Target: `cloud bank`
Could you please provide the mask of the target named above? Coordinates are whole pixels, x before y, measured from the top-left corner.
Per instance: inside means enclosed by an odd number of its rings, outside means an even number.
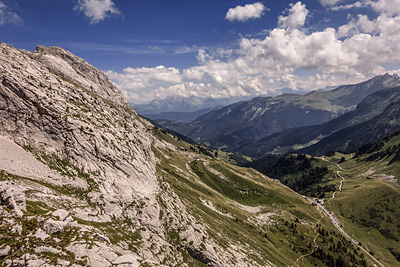
[[[84,13],[86,17],[90,19],[91,24],[95,24],[98,23],[111,15],[116,14],[120,14],[120,12],[115,6],[114,2],[110,0],[78,0],[78,2],[75,7],[75,9],[80,11]]]
[[[230,8],[227,13],[226,15],[226,19],[230,21],[234,21],[236,20],[242,22],[252,19],[260,18],[263,14],[266,9],[266,8],[262,3],[258,2],[253,4],[248,4],[244,6],[238,6],[234,8]]]
[[[295,90],[305,88],[309,90],[344,84],[359,82],[376,75],[385,73],[385,64],[398,64],[400,59],[400,16],[392,1],[386,0],[380,0],[367,3],[378,14],[374,19],[370,19],[367,15],[361,14],[349,18],[347,22],[336,29],[328,27],[318,31],[311,32],[305,27],[309,12],[304,4],[300,2],[291,5],[282,15],[277,18],[277,27],[268,31],[267,35],[262,38],[241,38],[236,49],[219,49],[208,51],[199,48],[197,57],[199,64],[187,69],[168,68],[161,66],[154,68],[127,68],[121,73],[110,71],[105,72],[123,92],[124,91],[129,100],[138,103],[147,102],[155,98],[164,98],[170,96],[228,97],[240,97],[262,95],[275,95],[281,92],[281,88],[289,88]]]

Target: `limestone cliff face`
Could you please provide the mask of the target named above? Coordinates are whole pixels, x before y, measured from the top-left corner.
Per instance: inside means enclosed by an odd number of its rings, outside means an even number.
[[[0,44],[0,133],[13,139],[18,143],[49,154],[61,160],[66,159],[83,172],[88,173],[98,186],[98,192],[92,193],[92,201],[96,203],[102,201],[105,205],[105,214],[112,215],[120,209],[108,203],[127,205],[132,202],[136,195],[140,197],[150,197],[157,188],[154,156],[150,149],[152,137],[147,131],[153,127],[144,121],[137,120],[137,115],[128,105],[122,94],[103,73],[83,60],[60,48],[37,47],[35,52],[20,51],[5,44]]]
[[[61,48],[55,47],[51,47],[37,46],[36,50],[33,54],[33,57],[47,67],[49,71],[67,79],[111,101],[117,105],[126,106],[126,101],[119,90],[113,85],[105,74],[92,66],[84,60]]]
[[[156,199],[159,189],[156,176],[155,158],[151,148],[154,138],[152,134],[152,125],[138,116],[129,106],[122,94],[103,73],[83,60],[60,48],[38,46],[35,52],[30,52],[16,49],[9,45],[0,42],[0,135],[3,139],[1,151],[4,156],[1,168],[11,175],[19,175],[41,183],[29,186],[25,183],[15,185],[7,183],[3,185],[4,192],[23,191],[30,190],[29,199],[42,202],[53,208],[67,208],[69,214],[85,221],[103,223],[122,218],[131,218],[133,224],[144,229],[159,229],[158,212],[159,206]],[[73,192],[72,197],[79,195],[83,201],[59,194],[59,191],[43,188],[43,184]],[[18,147],[12,147],[12,141],[24,147],[27,152],[19,151]],[[109,266],[100,262],[91,266]],[[137,205],[141,204],[140,215]],[[92,252],[88,251],[86,256]]]

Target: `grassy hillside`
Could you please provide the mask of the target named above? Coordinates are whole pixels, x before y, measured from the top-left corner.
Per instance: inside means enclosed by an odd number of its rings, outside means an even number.
[[[400,263],[400,195],[399,178],[400,162],[398,157],[399,153],[400,136],[400,132],[395,132],[379,142],[366,145],[360,148],[355,155],[342,155],[338,153],[334,156],[327,159],[328,161],[337,162],[343,157],[347,159],[339,165],[345,170],[340,173],[345,179],[342,192],[336,194],[336,198],[327,200],[325,204],[329,209],[333,211],[346,230],[362,243],[363,247],[370,251],[384,263],[388,266],[398,266]],[[331,170],[339,170],[333,163]]]
[[[362,246],[386,266],[398,266],[400,262],[400,170],[400,131],[395,131],[380,141],[361,146],[356,152],[351,154],[331,153],[328,157],[316,158],[300,154],[299,155],[291,153],[281,157],[266,157],[246,164],[278,180],[302,194],[323,199],[325,206],[334,213],[345,231],[353,238],[360,242]],[[340,175],[344,178],[342,188],[340,184],[342,179]]]
[[[178,152],[171,147],[153,147],[154,152],[160,160],[157,169],[163,182],[168,183],[198,221],[203,222],[210,237],[228,249],[230,245],[229,239],[247,247],[251,252],[248,257],[261,265],[270,262],[279,266],[291,265],[295,263],[299,266],[329,266],[330,262],[337,262],[338,266],[359,266],[371,264],[368,259],[363,257],[356,247],[343,237],[324,214],[303,197],[273,179],[268,178],[252,169],[235,166],[216,158],[211,158],[201,154],[193,154],[192,146],[181,141],[172,135],[156,129],[155,132],[158,137],[179,148],[181,152]],[[179,230],[174,234],[176,243],[182,242]]]

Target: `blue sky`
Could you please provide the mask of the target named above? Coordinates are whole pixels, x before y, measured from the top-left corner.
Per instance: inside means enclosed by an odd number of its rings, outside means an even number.
[[[143,1],[129,0],[0,0],[0,40],[21,49],[34,50],[36,45],[59,46],[81,57],[105,72],[124,93],[131,102],[139,103],[170,96],[229,97],[244,97],[260,95],[276,95],[284,88],[312,90],[329,86],[361,81],[387,71],[397,72],[400,56],[400,0],[329,0],[297,1],[193,0],[149,0]]]

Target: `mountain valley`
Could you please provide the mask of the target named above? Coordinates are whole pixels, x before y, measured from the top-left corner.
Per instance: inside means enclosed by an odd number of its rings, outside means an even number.
[[[253,169],[240,167],[227,163],[216,156],[220,151],[188,143],[162,129],[154,126],[136,113],[104,74],[71,53],[60,48],[39,46],[34,52],[18,50],[9,45],[0,43],[0,135],[1,150],[0,193],[0,260],[4,266],[176,266],[285,266],[295,264],[301,266],[338,264],[372,266],[374,260],[361,252],[337,230],[328,217],[308,200],[276,180],[269,178]],[[387,255],[386,248],[376,248],[376,254]],[[333,250],[329,248],[339,244],[340,248]]]
[[[400,183],[398,173],[400,166],[400,131],[398,130],[389,134],[379,141],[366,144],[358,148],[355,152],[350,154],[334,153],[326,157],[312,157],[300,154],[288,154],[283,157],[266,157],[245,165],[250,166],[271,177],[275,177],[293,189],[314,199],[318,199],[318,205],[325,205],[340,223],[340,226],[373,255],[378,259],[391,259],[383,266],[395,266],[399,264],[400,260],[399,254],[400,250],[399,244],[400,236],[399,220],[400,210]],[[380,248],[387,248],[383,251],[375,252]]]
[[[162,1],[84,0],[48,1],[0,0],[0,183],[0,267],[400,267],[400,45],[400,0],[240,1]]]

